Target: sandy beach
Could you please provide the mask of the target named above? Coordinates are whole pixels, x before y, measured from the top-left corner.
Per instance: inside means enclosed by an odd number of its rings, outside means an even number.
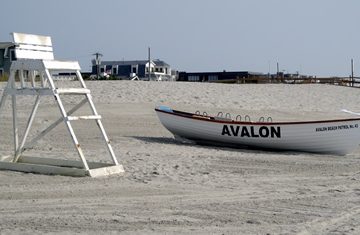
[[[324,155],[294,152],[277,152],[181,144],[161,125],[154,111],[155,105],[167,105],[177,109],[193,112],[199,110],[215,115],[220,111],[251,116],[252,120],[270,116],[275,121],[325,119],[350,116],[339,111],[344,108],[360,113],[360,89],[328,85],[296,85],[274,84],[252,85],[168,82],[88,81],[87,86],[91,89],[95,104],[100,114],[118,160],[125,167],[126,175],[95,178],[82,178],[29,174],[0,170],[0,234],[66,234],[70,233],[91,234],[293,234],[360,234],[360,148],[347,156]],[[77,159],[76,153],[64,125],[60,125],[29,152],[30,155]],[[78,122],[75,128],[88,160],[110,161],[96,127],[88,122]],[[12,150],[11,102],[7,101],[4,111],[0,115],[0,156],[10,154]],[[34,128],[40,130],[59,117],[59,111],[51,96],[42,101]],[[18,101],[20,125],[24,126],[35,99],[21,96]],[[64,100],[66,107],[71,107],[78,101],[71,97]],[[0,95],[6,83],[0,83]]]

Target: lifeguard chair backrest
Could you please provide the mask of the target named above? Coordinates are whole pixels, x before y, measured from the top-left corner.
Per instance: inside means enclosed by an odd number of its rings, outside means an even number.
[[[14,42],[16,44],[15,49],[15,55],[17,59],[37,59],[50,60],[54,60],[53,50],[52,46],[51,37],[38,35],[18,33],[12,33]]]

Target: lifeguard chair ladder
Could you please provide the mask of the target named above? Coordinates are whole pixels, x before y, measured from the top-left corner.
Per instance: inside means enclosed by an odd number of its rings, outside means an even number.
[[[12,96],[12,107],[14,146],[14,154],[11,156],[0,157],[0,169],[45,174],[53,174],[75,176],[89,176],[94,177],[115,174],[120,174],[124,172],[123,166],[119,164],[112,148],[101,121],[101,117],[97,112],[91,96],[90,91],[86,86],[80,72],[80,67],[77,61],[62,61],[54,60],[51,38],[47,36],[17,33],[12,33],[13,38],[15,45],[15,50],[16,60],[11,65],[9,79],[0,101],[0,115],[8,96]],[[24,156],[23,153],[27,147],[32,146],[40,139],[62,122],[65,123],[79,157],[80,161]],[[99,128],[102,135],[111,158],[112,163],[88,162],[85,157],[72,126],[71,121],[78,121],[81,120],[94,120]],[[41,132],[26,144],[27,138],[40,103],[41,96],[50,96],[54,97],[60,111],[61,117],[56,121]],[[36,96],[36,99],[20,142],[18,132],[16,97],[20,95],[29,95]],[[68,72],[75,73],[77,78],[80,83],[80,88],[57,88],[52,75],[55,72]],[[84,97],[81,101],[70,110],[66,111],[61,100],[61,95],[75,95]],[[70,116],[77,110],[87,103],[91,106],[92,115],[86,116]],[[20,84],[15,81],[16,73],[19,76]],[[29,74],[27,79],[25,79],[25,71]],[[36,81],[36,75],[39,75],[40,81]],[[0,134],[0,142],[2,137]]]

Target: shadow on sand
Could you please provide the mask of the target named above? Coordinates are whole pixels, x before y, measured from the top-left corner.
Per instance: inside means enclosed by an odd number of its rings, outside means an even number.
[[[184,144],[178,141],[173,138],[169,137],[157,137],[133,136],[129,136],[127,137],[132,138],[149,143],[169,144],[178,145],[191,145],[189,144]]]
[[[215,149],[219,150],[235,152],[244,153],[253,153],[265,155],[267,154],[290,155],[297,155],[304,154],[304,152],[292,151],[281,150],[265,148],[257,148],[246,146],[240,146],[228,145],[209,143],[198,142],[194,143],[185,143],[177,140],[171,137],[159,137],[137,136],[128,136],[129,138],[133,138],[145,142],[150,143],[165,144],[181,146],[189,146],[202,148],[209,149]],[[317,155],[321,156],[324,154],[309,153],[305,153],[311,155]]]

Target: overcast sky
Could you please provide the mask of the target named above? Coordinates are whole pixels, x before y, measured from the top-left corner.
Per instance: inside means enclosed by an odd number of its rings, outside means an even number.
[[[353,57],[355,64],[355,74],[360,77],[360,0],[204,0],[46,0],[1,0],[0,23],[0,41],[11,41],[10,32],[18,32],[48,35],[52,37],[56,59],[79,60],[83,71],[90,71],[92,53],[101,51],[104,60],[134,60],[147,58],[147,47],[151,47],[153,59],[159,58],[170,64],[173,68],[183,71],[233,71],[276,72],[276,63],[279,62],[281,71],[321,76],[349,76],[351,69],[350,62]]]

